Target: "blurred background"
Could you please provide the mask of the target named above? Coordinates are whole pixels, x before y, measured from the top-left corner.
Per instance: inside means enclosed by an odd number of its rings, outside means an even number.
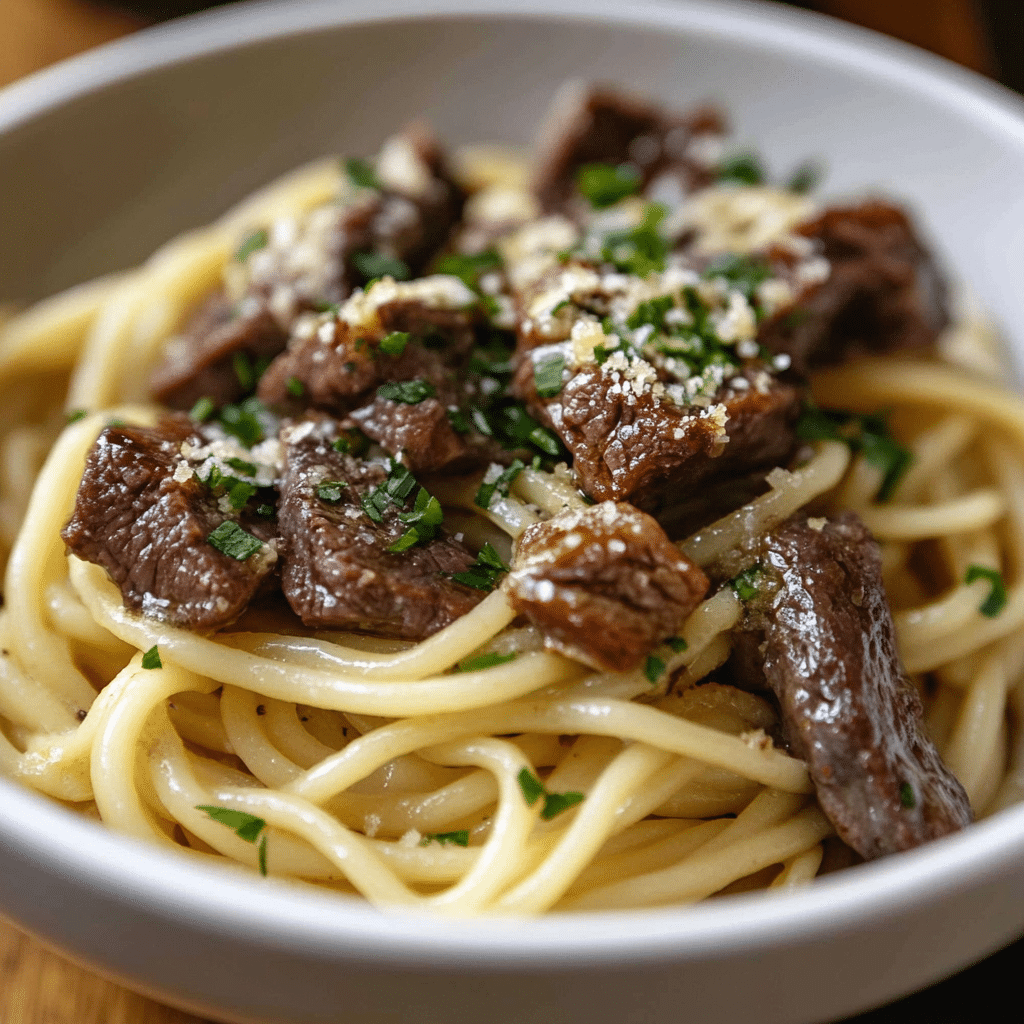
[[[1024,93],[1024,0],[789,0],[789,5],[814,10],[885,33],[938,54]],[[0,1021],[4,1024],[206,1024],[197,1018],[167,1009],[80,970],[0,921]],[[0,0],[0,86],[89,48],[156,23],[219,4],[190,0]],[[1004,1005],[1016,1006],[1017,980],[1024,969],[1024,940],[954,978],[890,1007],[855,1018],[846,1024],[906,1024],[916,1018],[941,1024],[987,1024]]]

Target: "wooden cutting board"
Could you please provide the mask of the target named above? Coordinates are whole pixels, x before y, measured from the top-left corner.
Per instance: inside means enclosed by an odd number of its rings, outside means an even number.
[[[0,1023],[5,1024],[210,1024],[198,1018],[160,1005],[78,968],[0,919]],[[0,0],[0,87],[35,70],[141,27],[145,22],[126,13],[76,0]],[[974,17],[970,0],[821,0],[817,8],[915,42],[978,70],[990,71],[991,63],[985,37]]]

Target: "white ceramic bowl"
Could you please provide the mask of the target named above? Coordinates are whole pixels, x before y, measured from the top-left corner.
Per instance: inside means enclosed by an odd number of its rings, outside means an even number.
[[[553,89],[567,76],[601,78],[680,103],[711,96],[731,109],[738,138],[760,145],[776,168],[787,169],[809,154],[827,159],[833,192],[875,186],[911,200],[947,260],[998,318],[1020,355],[1024,346],[1018,294],[1024,270],[1024,107],[1009,94],[940,60],[835,22],[767,5],[607,0],[529,0],[510,15],[495,0],[358,0],[230,8],[141,34],[24,81],[0,96],[0,298],[31,298],[138,259],[180,229],[206,221],[252,187],[317,153],[372,151],[387,131],[422,113],[452,142],[489,139],[527,141]],[[843,1016],[922,986],[1006,943],[1024,928],[1024,809],[1007,812],[927,848],[832,876],[796,895],[735,897],[690,909],[517,922],[450,923],[374,911],[363,905],[224,870],[204,869],[116,836],[8,783],[0,783],[0,909],[21,926],[91,967],[161,999],[226,1021],[300,1024],[469,1021],[542,1022],[582,1021],[801,1024]]]

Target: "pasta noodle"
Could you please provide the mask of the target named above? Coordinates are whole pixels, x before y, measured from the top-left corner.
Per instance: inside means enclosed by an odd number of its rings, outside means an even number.
[[[770,869],[769,889],[790,890],[815,878],[832,826],[815,804],[805,764],[765,740],[755,703],[725,702],[714,716],[682,698],[728,658],[742,605],[728,586],[711,595],[691,614],[663,675],[676,678],[672,695],[643,672],[601,672],[543,647],[535,627],[521,627],[502,587],[436,635],[415,645],[338,633],[296,635],[231,629],[205,636],[130,612],[103,570],[65,554],[59,531],[70,516],[87,451],[110,418],[146,425],[158,415],[145,394],[148,369],[199,299],[217,285],[241,230],[316,208],[338,188],[338,164],[329,160],[302,169],[248,200],[211,227],[172,241],[137,270],[81,286],[14,317],[0,331],[0,380],[16,404],[0,437],[0,537],[6,564],[5,605],[0,615],[0,763],[6,773],[128,835],[202,859],[229,858],[251,869],[358,893],[379,906],[428,909],[443,914],[527,914],[650,906],[705,898]],[[984,330],[961,323],[940,358],[861,361],[817,373],[812,386],[820,406],[889,412],[913,460],[890,503],[878,503],[880,471],[842,442],[819,441],[803,466],[770,473],[767,492],[679,545],[704,567],[752,543],[800,509],[857,511],[879,540],[904,663],[922,692],[932,733],[979,816],[1004,807],[1024,791],[1021,730],[1024,605],[1024,406],[986,377],[991,348]],[[507,551],[531,524],[585,504],[565,470],[526,469],[486,512],[474,506],[475,482],[449,481],[434,492],[446,508],[464,510],[467,536],[504,537]],[[582,797],[549,820],[524,798],[523,771],[549,793]],[[971,565],[998,571],[1006,585],[1006,607],[994,618],[981,611],[991,583],[964,576]],[[209,815],[208,807],[240,812],[262,823],[255,838]],[[518,654],[514,661],[460,672],[458,662],[492,651]],[[157,647],[162,667],[143,667],[143,654]],[[62,429],[64,413],[88,413]],[[502,156],[499,174],[516,176]]]

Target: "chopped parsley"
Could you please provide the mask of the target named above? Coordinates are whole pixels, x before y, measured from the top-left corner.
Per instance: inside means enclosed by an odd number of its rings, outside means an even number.
[[[973,564],[966,570],[965,581],[968,585],[978,580],[986,580],[990,585],[990,592],[979,608],[980,612],[988,618],[995,618],[1003,611],[1007,603],[1007,595],[1004,581],[1001,573],[997,570]]]
[[[398,403],[413,405],[421,402],[428,398],[436,397],[437,393],[436,388],[427,381],[419,379],[409,381],[395,382],[388,382],[379,386],[377,390],[377,396]]]
[[[380,189],[380,184],[372,164],[365,160],[358,158],[343,159],[343,168],[351,183],[356,187],[374,189]]]
[[[343,489],[348,486],[346,481],[336,480],[324,480],[317,487],[317,497],[321,500],[330,503],[335,504],[341,501]]]
[[[368,281],[385,276],[389,276],[398,281],[410,280],[411,274],[410,268],[402,260],[386,254],[375,252],[357,252],[352,254],[351,259],[352,264],[358,273]]]
[[[286,388],[290,396],[297,398],[302,398],[305,393],[305,387],[302,381],[296,376],[290,376],[287,381]]]
[[[907,783],[903,783],[900,787],[899,794],[901,806],[907,809],[911,809],[915,808],[917,803],[915,790],[911,784]]]
[[[825,173],[824,167],[820,162],[813,160],[808,160],[797,167],[792,173],[785,186],[787,190],[799,194],[805,194],[814,190],[820,185]]]
[[[515,652],[504,654],[492,652],[459,663],[458,668],[459,672],[467,672],[483,670],[511,662],[516,656]]]
[[[562,377],[565,366],[565,356],[559,352],[544,357],[534,362],[534,379],[537,395],[542,398],[548,398],[557,395],[562,389],[563,384]]]
[[[544,784],[533,772],[524,767],[520,772],[517,778],[522,792],[528,806],[533,806],[539,798],[544,797],[544,804],[541,811],[541,817],[545,820],[550,820],[567,809],[582,802],[585,796],[579,792],[568,792],[560,794],[549,793]]]
[[[673,637],[666,640],[667,645],[676,653],[680,653],[686,651],[688,647],[687,641],[681,637]]]
[[[516,458],[493,482],[481,484],[475,497],[474,502],[479,508],[488,509],[496,492],[503,497],[508,496],[510,486],[525,468],[524,462]]]
[[[205,805],[198,805],[196,809],[205,812],[211,819],[228,827],[241,839],[250,843],[255,843],[260,839],[258,850],[259,869],[262,876],[267,876],[266,848],[267,840],[265,835],[260,838],[266,826],[266,820],[236,809]]]
[[[524,767],[518,775],[518,781],[524,797],[528,806],[533,806],[539,798],[545,794],[546,790],[544,785],[538,777],[532,772],[528,768]]]
[[[269,239],[269,235],[266,229],[262,228],[250,233],[243,241],[235,253],[235,261],[244,262],[255,252],[267,246]]]
[[[205,396],[197,400],[190,411],[189,416],[193,421],[202,422],[209,420],[216,410],[216,404],[212,398]]]
[[[601,259],[613,264],[620,271],[646,278],[652,271],[663,271],[669,248],[668,242],[657,229],[666,215],[666,208],[660,204],[652,203],[647,206],[640,224],[629,230],[609,232],[604,238],[601,249]]]
[[[741,600],[748,601],[756,597],[759,592],[759,582],[763,575],[763,567],[759,564],[755,564],[730,580],[729,584]]]
[[[472,425],[467,414],[456,406],[447,407],[446,413],[449,422],[455,432],[461,434],[466,434],[471,431]]]
[[[261,504],[256,509],[256,514],[263,518],[273,518],[275,510],[273,506],[269,504]]]
[[[256,493],[257,489],[254,484],[231,477],[226,477],[224,480],[230,505],[236,511],[242,510],[248,502]]]
[[[720,277],[725,279],[731,286],[742,293],[751,304],[755,304],[757,287],[773,276],[773,270],[769,263],[762,258],[741,254],[730,253],[715,257],[703,273],[706,278]]]
[[[211,533],[207,539],[210,544],[224,554],[238,561],[246,561],[263,547],[262,542],[244,530],[234,521],[226,520]]]
[[[399,553],[419,544],[427,542],[435,537],[438,528],[443,523],[443,510],[438,500],[427,492],[425,488],[420,487],[412,511],[399,513],[399,519],[409,527],[401,537],[387,548],[388,552]]]
[[[604,163],[592,163],[581,166],[577,172],[576,183],[580,193],[594,209],[601,209],[611,206],[637,191],[642,183],[641,173],[635,165],[628,163],[615,165]]]
[[[88,411],[84,409],[77,409],[67,413],[65,419],[66,425],[70,425],[83,419],[88,415]]]
[[[665,662],[661,659],[652,654],[647,657],[644,670],[646,678],[652,685],[656,685],[662,676],[665,670]]]
[[[251,397],[238,404],[228,404],[221,409],[218,417],[226,433],[238,438],[244,447],[251,448],[265,438],[264,428],[260,417],[268,412],[256,397]]]
[[[487,592],[493,590],[502,575],[509,571],[509,567],[503,563],[499,555],[490,543],[485,543],[478,554],[476,562],[465,571],[451,575],[452,580],[470,587]]]
[[[665,321],[665,315],[674,305],[673,296],[666,295],[641,302],[627,319],[626,324],[629,328],[636,329],[646,325],[653,326],[657,332],[664,332],[666,328]]]
[[[450,253],[438,259],[434,267],[434,273],[458,277],[471,290],[479,292],[479,281],[481,276],[490,271],[501,269],[503,265],[500,254],[493,247],[477,253],[469,254]]]
[[[743,185],[752,186],[763,184],[766,178],[764,166],[759,156],[751,151],[746,151],[734,155],[724,160],[720,165],[718,171],[718,182],[730,182]]]
[[[258,359],[254,362],[245,351],[236,351],[232,358],[232,365],[237,379],[243,391],[248,393],[254,390],[259,380],[269,365],[269,360],[265,358]]]
[[[163,667],[158,647],[159,646],[155,645],[144,653],[142,660],[142,668],[148,670],[160,669]]]
[[[823,410],[807,403],[796,425],[797,436],[806,440],[830,440],[845,442],[854,453],[860,452],[868,462],[882,472],[884,478],[874,499],[880,503],[891,500],[900,481],[912,462],[912,454],[895,440],[886,423],[884,414],[857,414],[835,410]]]
[[[582,802],[584,798],[583,793],[575,791],[558,794],[546,793],[544,805],[541,811],[541,817],[545,820],[550,820],[570,808]]]
[[[235,457],[226,459],[226,464],[232,468],[251,477],[255,477],[257,470],[256,465],[248,461]]]
[[[424,835],[420,841],[420,846],[427,846],[432,842],[436,842],[442,846],[449,844],[464,847],[468,847],[469,841],[469,831],[464,829],[451,832],[441,833],[429,833]]]
[[[379,343],[379,351],[388,355],[398,356],[403,353],[410,339],[410,334],[407,332],[394,331],[385,336]]]
[[[392,459],[389,466],[389,475],[383,482],[365,493],[361,499],[361,507],[372,520],[379,523],[383,521],[383,514],[389,505],[402,506],[417,483],[411,472],[401,463]]]

